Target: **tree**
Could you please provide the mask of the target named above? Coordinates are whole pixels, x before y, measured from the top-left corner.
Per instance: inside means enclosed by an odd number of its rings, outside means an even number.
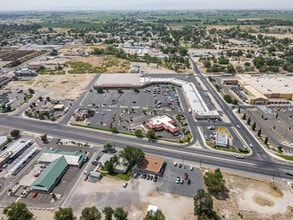
[[[118,88],[117,90],[119,94],[122,94],[123,92],[122,88]]]
[[[281,153],[283,153],[283,147],[282,146],[278,146],[278,151]]]
[[[57,197],[55,193],[53,193],[51,194],[52,198],[52,199],[57,200]]]
[[[197,215],[203,219],[209,218],[213,218],[215,216],[215,212],[213,210],[213,201],[209,193],[206,193],[203,189],[199,189],[197,192],[196,196],[194,198],[194,215]]]
[[[119,207],[115,209],[114,213],[114,217],[118,220],[127,220],[128,212],[123,209],[122,207]]]
[[[210,68],[211,66],[211,65],[210,61],[206,60],[204,61],[203,62],[205,68]]]
[[[244,113],[242,117],[243,120],[246,120],[246,113]]]
[[[99,94],[103,93],[104,92],[102,87],[97,87],[96,89]]]
[[[251,121],[251,120],[250,116],[247,120],[247,124],[250,125]]]
[[[133,90],[135,93],[139,93],[141,91],[136,87],[134,87]]]
[[[111,175],[114,174],[114,165],[112,161],[106,161],[104,165],[104,169],[107,171],[109,171],[107,172]]]
[[[103,147],[106,152],[107,150],[107,152],[113,149],[113,147],[114,147],[112,143],[108,142],[106,142]]]
[[[30,88],[28,90],[30,94],[34,94],[34,90]]]
[[[11,137],[15,138],[19,136],[20,135],[20,131],[16,129],[12,130],[10,133]]]
[[[87,207],[82,210],[80,220],[100,220],[101,218],[101,214],[98,209],[94,206],[90,207]]]
[[[118,128],[116,127],[111,127],[111,132],[114,133],[118,133]]]
[[[256,122],[254,122],[252,126],[252,130],[255,131],[256,127]]]
[[[263,57],[261,56],[257,56],[259,57],[255,57],[253,60],[253,64],[259,69],[265,64],[265,61]]]
[[[135,130],[135,134],[137,137],[141,137],[142,135],[142,130],[141,129],[137,129]]]
[[[151,129],[147,132],[146,137],[150,139],[155,139],[155,130],[153,129]]]
[[[18,202],[14,202],[12,203],[3,209],[3,214],[5,214],[7,216],[8,220],[29,220],[33,219],[33,215],[28,209],[25,203]]]
[[[125,146],[121,152],[120,153],[121,157],[127,160],[130,166],[132,167],[136,164],[141,160],[144,159],[144,153],[141,149],[131,146]]]
[[[227,72],[230,73],[235,73],[236,72],[233,65],[232,64],[228,64],[227,67]]]
[[[110,207],[105,207],[102,212],[105,214],[105,220],[112,220],[112,216],[114,212],[114,210]]]
[[[158,210],[155,212],[151,210],[152,211],[148,211],[146,217],[145,215],[144,220],[165,220],[165,217],[162,211],[160,210]]]
[[[261,135],[261,129],[259,129],[257,135],[259,138]]]
[[[223,99],[224,97],[224,99],[227,103],[231,103],[232,101],[232,97],[229,95],[224,95]]]
[[[48,139],[47,134],[43,134],[45,135],[41,135],[41,139],[43,143],[47,143],[48,141]]]
[[[225,187],[225,179],[224,181],[223,176],[219,168],[212,172],[206,173],[208,174],[204,176],[204,181],[206,185],[209,192],[215,194],[217,194],[223,191]]]
[[[59,210],[55,211],[54,218],[54,220],[74,220],[74,218],[72,208],[61,208],[60,206]]]
[[[265,143],[267,146],[268,142],[268,137],[266,137],[264,141],[264,145]]]

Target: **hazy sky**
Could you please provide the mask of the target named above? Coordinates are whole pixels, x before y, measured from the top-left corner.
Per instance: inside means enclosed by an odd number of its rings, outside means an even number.
[[[293,10],[293,0],[0,0],[0,11],[21,10],[83,10],[114,10],[137,9],[147,10],[166,9],[286,9]]]

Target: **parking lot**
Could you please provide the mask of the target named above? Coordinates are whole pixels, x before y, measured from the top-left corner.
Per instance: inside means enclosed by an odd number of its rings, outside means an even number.
[[[9,104],[11,108],[12,109],[16,109],[20,106],[25,102],[27,97],[26,97],[29,92],[28,90],[19,89],[13,90],[6,88],[1,90],[0,91],[0,95],[7,98]]]
[[[292,148],[293,138],[293,134],[292,130],[293,128],[292,124],[293,118],[292,120],[293,113],[292,109],[285,109],[277,107],[272,107],[268,108],[264,106],[263,107],[248,109],[246,111],[246,119],[251,118],[251,126],[255,121],[256,125],[255,133],[261,128],[261,135],[264,137],[268,136],[268,140],[271,146],[276,148],[279,146],[283,146],[283,150],[289,153],[293,153],[293,149],[290,149],[290,144]]]
[[[146,121],[148,119],[154,117],[157,115],[162,115],[166,114],[174,118],[178,114],[183,114],[182,104],[178,93],[180,89],[174,86],[167,84],[156,84],[135,91],[135,89],[128,89],[120,90],[118,89],[104,90],[104,93],[98,93],[94,90],[87,95],[81,103],[81,106],[95,109],[95,115],[87,120],[88,125],[99,128],[110,129],[110,126],[115,127],[120,131],[130,133],[134,133],[135,129],[140,129],[144,132],[148,131],[142,126]],[[175,139],[179,138],[165,131],[159,131],[159,138]],[[180,126],[178,122],[176,126]]]
[[[169,162],[166,167],[163,177],[159,177],[158,182],[156,187],[160,191],[173,194],[176,194],[189,197],[194,197],[196,194],[198,189],[203,189],[204,187],[203,179],[199,168],[196,168],[192,167],[192,171],[190,166],[186,164],[180,163],[175,164],[171,162]],[[180,180],[178,184],[177,177],[179,177]],[[190,180],[190,184],[187,183],[188,178]],[[185,177],[185,173],[187,174]]]

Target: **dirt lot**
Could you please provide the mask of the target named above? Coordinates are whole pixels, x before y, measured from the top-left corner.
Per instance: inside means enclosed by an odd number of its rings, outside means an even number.
[[[31,80],[27,81],[13,81],[9,82],[6,88],[17,89],[24,89],[32,88],[36,91],[47,91],[50,98],[59,100],[70,99],[77,99],[80,95],[84,88],[85,89],[95,76],[94,74],[87,74],[77,75],[71,74],[69,75],[39,75]]]
[[[158,206],[159,209],[163,211],[166,219],[186,219],[191,220],[197,218],[193,216],[192,206],[193,208],[192,198],[184,197],[155,191],[155,184],[153,181],[140,179],[132,179],[127,187],[123,189],[123,181],[115,180],[113,178],[105,177],[99,182],[95,183],[81,180],[73,194],[65,205],[71,205],[74,211],[75,216],[79,216],[83,208],[95,204],[100,211],[106,206],[110,206],[114,208],[118,207],[122,207],[129,212],[128,219],[133,220],[142,219],[146,212],[148,205],[152,204]]]
[[[293,195],[286,183],[278,179],[273,183],[267,179],[255,179],[248,177],[243,177],[236,174],[224,173],[224,178],[226,182],[225,186],[229,189],[229,197],[225,200],[220,200],[214,199],[214,209],[222,219],[242,219],[241,216],[245,219],[276,219],[280,220],[291,219],[293,218],[292,205],[293,207]]]
[[[157,64],[152,63],[148,65],[147,63],[137,63],[141,66],[140,67],[141,72],[151,74],[176,74],[176,72],[163,67],[157,66]]]
[[[128,219],[133,220],[142,219],[149,204],[156,205],[164,214],[167,219],[194,220],[198,218],[193,215],[193,199],[190,197],[184,197],[166,193],[156,192],[154,182],[141,179],[132,179],[127,187],[123,188],[123,181],[116,180],[105,176],[101,181],[96,183],[80,180],[72,194],[64,205],[66,207],[72,207],[75,216],[79,217],[83,208],[95,205],[101,212],[104,207],[109,206],[114,208],[121,207],[128,211]],[[285,220],[293,218],[293,196],[286,183],[280,180],[275,178],[276,184],[272,184],[270,180],[266,179],[257,179],[250,177],[242,177],[237,174],[223,172],[224,178],[226,182],[225,186],[229,189],[228,198],[220,200],[214,198],[214,209],[221,219],[247,219],[251,220],[264,219],[272,219]],[[54,214],[52,211],[42,210],[31,210],[38,219],[51,220]]]

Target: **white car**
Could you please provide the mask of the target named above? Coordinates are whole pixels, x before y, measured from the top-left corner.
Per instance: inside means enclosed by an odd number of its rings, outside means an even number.
[[[126,181],[123,185],[123,188],[126,188],[128,184]]]
[[[246,158],[242,155],[236,155],[236,158],[239,159],[244,159]]]
[[[177,177],[176,179],[176,183],[179,184],[180,182],[180,177]]]

